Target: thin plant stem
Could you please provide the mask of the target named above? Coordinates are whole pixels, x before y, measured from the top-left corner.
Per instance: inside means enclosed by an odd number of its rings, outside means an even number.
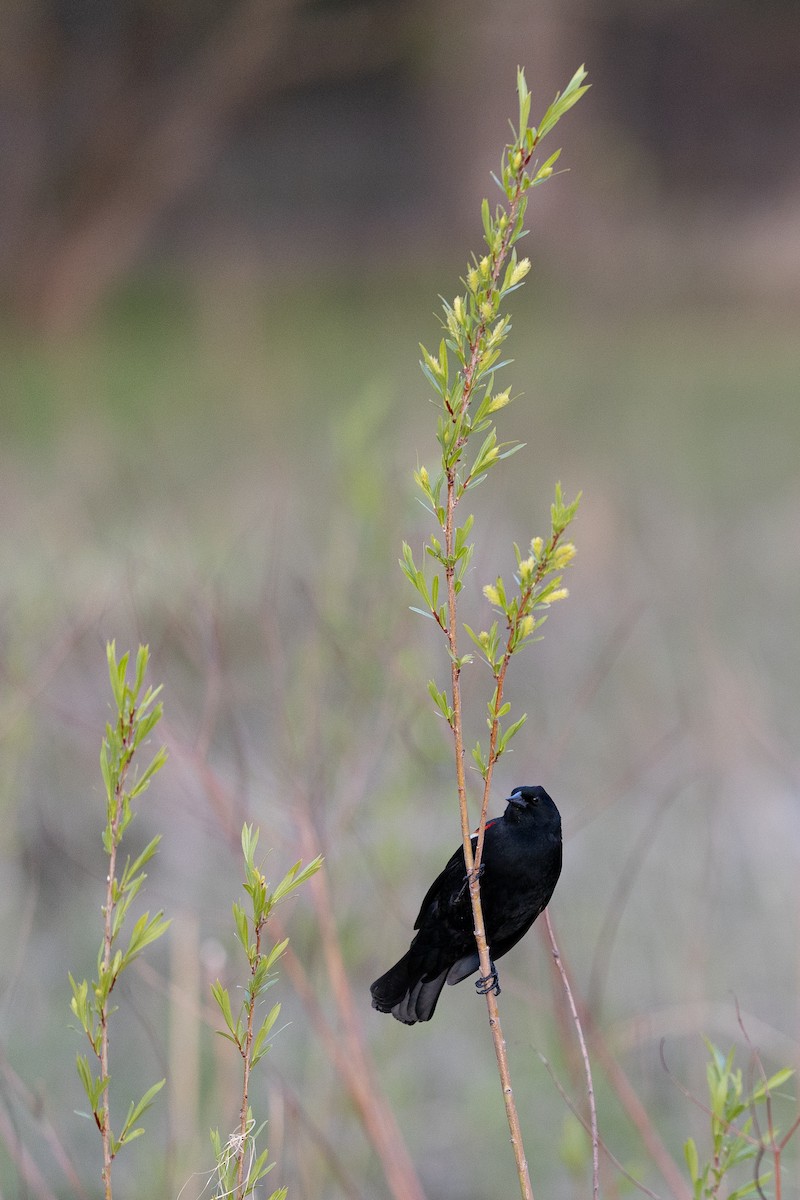
[[[106,975],[111,970],[115,902],[114,889],[116,878],[116,862],[120,823],[122,819],[126,778],[133,756],[133,735],[136,713],[136,709],[132,708],[121,736],[125,754],[114,793],[115,801],[111,829],[106,899],[104,911],[103,958],[103,971]],[[102,1176],[105,1200],[113,1200],[111,1176],[111,1168],[114,1156],[112,1152],[110,1111],[108,1081],[109,1077],[109,1007],[105,1002],[99,1017],[101,1039],[99,1056],[101,1075],[105,1085],[103,1089],[99,1125],[102,1140],[103,1160]]]
[[[558,1092],[566,1105],[590,1137],[592,1132],[590,1123],[581,1112],[568,1093],[556,1074],[552,1064],[541,1052],[537,1052],[540,1059]],[[610,1162],[635,1188],[654,1200],[661,1200],[661,1197],[633,1176],[613,1153],[601,1137],[598,1145]]]
[[[592,1151],[593,1191],[594,1200],[599,1200],[599,1138],[592,1072],[585,1038],[580,1018],[566,971],[562,961],[549,913],[545,909],[544,918],[554,960],[560,975],[578,1037],[585,1072],[590,1119]]]
[[[691,1200],[691,1192],[677,1165],[662,1140],[650,1116],[627,1075],[614,1055],[595,1024],[591,1021],[590,1025],[593,1050],[603,1069],[606,1078],[625,1112],[639,1134],[648,1154],[659,1170],[675,1200]]]
[[[251,987],[247,1004],[247,1018],[245,1042],[241,1050],[243,1063],[242,1098],[240,1113],[239,1144],[237,1152],[237,1193],[236,1200],[244,1200],[245,1160],[248,1148],[249,1088],[252,1059],[253,1030],[256,995]],[[251,979],[255,974],[261,958],[261,935],[266,920],[256,922],[254,929],[255,941],[255,951],[251,966]]]
[[[448,472],[445,541],[447,558],[446,577],[448,592],[448,641],[450,653],[456,773],[465,864],[473,916],[475,937],[482,978],[488,978],[493,971],[486,934],[480,894],[479,871],[473,853],[467,801],[464,762],[464,747],[460,676],[457,641],[457,608],[455,582],[455,567],[452,563],[454,548],[454,522],[456,479],[454,469]],[[489,1023],[494,1047],[522,1200],[534,1200],[533,1192],[512,1083],[505,1039],[503,1035],[495,991],[491,989],[486,992]],[[477,846],[481,848],[486,821],[486,800],[484,800]],[[487,797],[491,775],[487,779],[485,794]],[[470,396],[465,383],[465,393]]]
[[[455,540],[455,510],[457,502],[457,474],[455,465],[448,469],[446,478],[447,490],[445,525],[446,577],[448,601],[448,623],[446,631],[450,656],[455,762],[463,847],[481,976],[487,979],[493,971],[486,933],[480,894],[479,876],[497,735],[497,721],[492,726],[488,771],[486,778],[475,854],[473,855],[465,776],[463,722],[457,635],[456,569],[454,560]],[[512,1083],[505,1039],[503,1035],[495,991],[491,989],[485,993],[489,1020],[522,1200],[534,1200],[533,1192]],[[509,247],[523,193],[519,181],[509,208],[507,231],[492,264],[491,274],[494,285],[498,281]],[[469,408],[481,341],[486,333],[486,325],[481,323],[473,336],[471,355],[465,368],[461,405],[462,414]],[[500,677],[496,682],[496,697],[500,697],[510,654],[503,658]],[[498,698],[495,711],[501,706]]]
[[[442,510],[434,503],[444,537],[444,555],[436,546],[432,552],[444,568],[447,598],[446,622],[435,601],[429,605],[433,617],[446,635],[451,667],[451,708],[447,715],[454,739],[455,766],[464,859],[473,919],[474,933],[482,980],[490,980],[494,970],[487,940],[480,893],[480,871],[494,763],[501,753],[500,724],[505,678],[510,658],[519,642],[519,621],[530,618],[529,607],[535,589],[552,567],[544,555],[541,570],[525,580],[517,609],[507,617],[508,637],[503,655],[492,660],[495,690],[490,709],[490,741],[483,774],[484,790],[474,853],[466,791],[461,673],[462,661],[458,652],[457,596],[463,567],[459,567],[459,531],[454,520],[457,504],[468,488],[478,480],[488,461],[479,454],[463,481],[459,477],[460,462],[471,431],[468,416],[476,387],[481,379],[491,326],[497,318],[503,267],[520,232],[526,192],[531,183],[526,174],[543,134],[542,126],[537,130],[528,127],[529,97],[522,72],[517,73],[520,102],[520,128],[503,177],[507,206],[497,239],[490,234],[491,216],[485,201],[484,220],[489,255],[474,270],[476,277],[485,269],[487,300],[477,308],[475,326],[461,325],[465,332],[459,389],[448,391],[445,342],[437,364],[426,351],[429,375],[431,365],[437,369],[446,425],[449,421],[452,435],[441,434],[446,501]],[[490,1025],[522,1198],[533,1200],[533,1192],[511,1080],[508,1058],[496,1000],[496,987],[485,990]],[[586,90],[577,87],[586,74],[581,70],[570,83],[563,112]],[[420,584],[409,553],[406,573]],[[562,530],[554,532],[550,550],[554,549]],[[420,474],[423,488],[433,498],[425,478]],[[494,324],[494,332],[502,337],[502,325]],[[455,305],[449,314],[459,323]],[[552,174],[551,165],[541,168]],[[545,117],[544,132],[550,127]]]

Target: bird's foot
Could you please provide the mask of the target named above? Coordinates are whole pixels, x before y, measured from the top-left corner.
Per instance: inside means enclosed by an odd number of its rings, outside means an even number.
[[[468,889],[470,885],[472,876],[480,880],[484,873],[485,865],[482,861],[476,872],[468,873],[464,876],[464,881],[458,896],[459,900]]]
[[[496,996],[500,994],[501,990],[496,969],[492,963],[492,969],[490,974],[477,980],[475,985],[477,993],[481,995],[485,995],[490,993]]]

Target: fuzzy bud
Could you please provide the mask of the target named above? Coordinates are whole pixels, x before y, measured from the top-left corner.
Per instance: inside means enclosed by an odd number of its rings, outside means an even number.
[[[535,626],[534,616],[528,615],[521,620],[519,627],[520,633],[522,638],[525,638],[534,632]]]
[[[575,556],[576,552],[576,546],[572,543],[565,543],[557,546],[553,555],[553,568],[556,570],[561,570],[571,563]]]
[[[498,590],[494,585],[488,584],[483,587],[483,594],[490,603],[495,606],[500,606],[501,604],[500,595]]]
[[[514,286],[520,282],[529,272],[531,268],[531,264],[530,259],[526,257],[518,262],[514,268],[510,279],[509,286]]]
[[[547,597],[546,603],[551,604],[564,599],[568,597],[570,591],[566,588],[562,588],[552,591]]]
[[[544,547],[544,540],[540,537],[534,537],[531,542],[531,550],[534,557],[537,561],[541,559]]]
[[[510,401],[510,389],[506,389],[506,390],[492,397],[488,410],[489,413],[494,413],[507,405]]]
[[[529,584],[533,576],[535,568],[535,562],[533,557],[520,561],[518,568],[519,574],[519,579],[521,586],[525,587]]]

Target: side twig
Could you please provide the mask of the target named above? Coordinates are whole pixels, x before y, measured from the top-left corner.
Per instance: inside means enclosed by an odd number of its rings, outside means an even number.
[[[590,1119],[592,1150],[593,1192],[594,1200],[599,1200],[599,1137],[592,1071],[582,1025],[567,974],[563,964],[548,910],[544,910],[544,919],[555,963],[561,978],[577,1034],[585,1071]]]

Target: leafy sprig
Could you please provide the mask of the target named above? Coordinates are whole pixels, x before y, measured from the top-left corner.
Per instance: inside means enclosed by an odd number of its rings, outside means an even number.
[[[441,461],[434,473],[421,464],[413,474],[423,503],[440,527],[441,536],[432,536],[424,547],[424,562],[418,563],[408,542],[403,544],[401,567],[421,600],[412,610],[434,620],[447,639],[451,666],[451,696],[432,679],[427,686],[434,705],[454,732],[458,713],[453,694],[461,670],[474,656],[458,651],[455,609],[475,549],[470,537],[474,522],[471,514],[459,523],[455,509],[466,493],[483,481],[495,465],[524,448],[522,443],[500,440],[494,417],[512,401],[511,389],[496,390],[496,374],[509,362],[500,357],[511,327],[510,318],[501,311],[505,299],[522,285],[530,269],[530,260],[517,258],[515,244],[525,235],[524,222],[530,189],[550,179],[560,150],[539,164],[535,156],[542,139],[587,90],[582,66],[546,111],[538,128],[529,124],[531,99],[522,69],[518,71],[519,125],[503,153],[499,176],[493,176],[504,198],[493,210],[485,199],[481,209],[486,254],[472,256],[462,282],[464,291],[451,302],[443,301],[443,336],[435,353],[421,345],[420,367],[434,391],[439,411],[436,427]],[[506,667],[513,654],[536,639],[549,607],[567,595],[561,575],[574,556],[576,548],[562,537],[576,513],[579,498],[567,503],[558,484],[551,510],[551,529],[548,539],[533,538],[526,558],[515,545],[517,568],[513,592],[498,578],[483,591],[500,618],[479,632],[463,627],[492,672],[495,686],[488,708],[489,743],[475,745],[472,756],[485,782],[526,717],[501,725],[511,708],[502,698]]]
[[[525,235],[524,222],[530,190],[551,179],[560,151],[540,163],[536,156],[542,139],[587,90],[582,66],[546,111],[538,128],[529,124],[531,101],[523,70],[518,70],[519,124],[502,155],[499,175],[493,177],[503,197],[493,210],[486,199],[481,206],[485,253],[472,256],[461,281],[463,290],[450,302],[443,299],[442,336],[435,352],[421,345],[420,367],[436,398],[439,463],[433,471],[420,464],[413,475],[422,503],[435,520],[439,532],[425,543],[422,561],[418,562],[409,544],[404,542],[400,566],[420,599],[414,610],[433,620],[445,636],[450,666],[449,690],[430,679],[427,690],[437,711],[446,721],[453,735],[463,848],[481,975],[487,979],[492,971],[481,906],[479,876],[493,768],[525,721],[524,716],[503,724],[511,709],[504,697],[505,676],[512,656],[537,636],[548,607],[566,595],[561,576],[575,554],[574,545],[561,540],[577,509],[578,499],[565,503],[560,485],[556,486],[549,539],[533,538],[528,557],[516,549],[517,570],[513,590],[500,577],[483,590],[498,616],[486,630],[466,631],[493,674],[493,691],[487,706],[488,744],[477,743],[472,755],[483,778],[484,788],[476,847],[473,853],[466,789],[461,673],[474,654],[459,652],[458,602],[475,546],[470,540],[474,517],[457,520],[458,505],[498,464],[523,448],[522,443],[500,440],[494,417],[512,401],[510,388],[497,389],[496,376],[510,361],[502,357],[512,323],[503,309],[506,298],[522,285],[530,269],[530,260],[517,257],[516,243]],[[495,996],[491,990],[485,993],[522,1196],[530,1200],[532,1192]]]
[[[77,1071],[90,1105],[90,1114],[101,1134],[103,1151],[102,1176],[106,1200],[112,1197],[111,1167],[120,1148],[145,1133],[139,1122],[164,1084],[163,1079],[150,1087],[138,1101],[131,1101],[119,1134],[113,1131],[109,1101],[109,1019],[115,1010],[110,997],[121,975],[146,948],[164,934],[169,925],[162,912],[142,914],[134,924],[124,949],[119,943],[129,909],[147,877],[144,868],[155,854],[161,837],[156,835],[133,861],[127,858],[121,875],[117,878],[117,851],[134,816],[132,801],[143,794],[166,761],[166,750],[162,746],[139,773],[134,759],[162,717],[162,703],[156,700],[162,688],[143,688],[150,653],[147,646],[139,646],[133,681],[128,680],[129,653],[117,661],[114,641],[107,645],[107,660],[116,713],[114,722],[108,722],[99,757],[106,793],[106,822],[102,839],[108,859],[106,902],[102,908],[104,927],[97,958],[97,977],[90,985],[69,975],[72,990],[71,1009],[87,1037],[96,1063],[93,1068],[88,1055],[77,1054]]]
[[[270,1049],[269,1036],[281,1011],[280,1003],[274,1004],[259,1024],[256,1011],[264,995],[278,979],[273,969],[288,945],[288,938],[282,939],[267,950],[263,949],[262,940],[266,925],[275,906],[308,880],[322,865],[319,855],[304,867],[296,862],[272,890],[263,873],[254,860],[260,832],[245,823],[241,837],[245,871],[244,889],[250,899],[249,912],[240,904],[234,901],[233,914],[237,935],[248,960],[249,975],[238,1010],[234,1013],[228,989],[217,979],[210,989],[226,1026],[217,1032],[237,1048],[243,1063],[242,1097],[238,1128],[224,1143],[217,1129],[210,1133],[217,1164],[215,1197],[242,1200],[253,1193],[257,1184],[275,1165],[268,1162],[268,1150],[257,1151],[256,1141],[264,1126],[256,1127],[249,1099],[251,1070]],[[270,1200],[285,1200],[286,1187],[272,1192]]]
[[[765,1143],[755,1131],[758,1109],[770,1109],[771,1096],[793,1076],[794,1070],[782,1068],[769,1077],[764,1076],[751,1090],[745,1088],[741,1068],[734,1069],[735,1046],[725,1055],[706,1037],[705,1041],[709,1056],[706,1068],[710,1125],[710,1156],[703,1162],[694,1138],[688,1138],[684,1145],[684,1154],[691,1179],[693,1200],[717,1200],[724,1187],[727,1200],[743,1200],[757,1193],[763,1197],[765,1188],[772,1177],[770,1172],[761,1173],[760,1166],[764,1153],[782,1149],[787,1139],[782,1139],[769,1114],[769,1142]],[[753,1162],[752,1178],[730,1190],[731,1174],[744,1164]]]

